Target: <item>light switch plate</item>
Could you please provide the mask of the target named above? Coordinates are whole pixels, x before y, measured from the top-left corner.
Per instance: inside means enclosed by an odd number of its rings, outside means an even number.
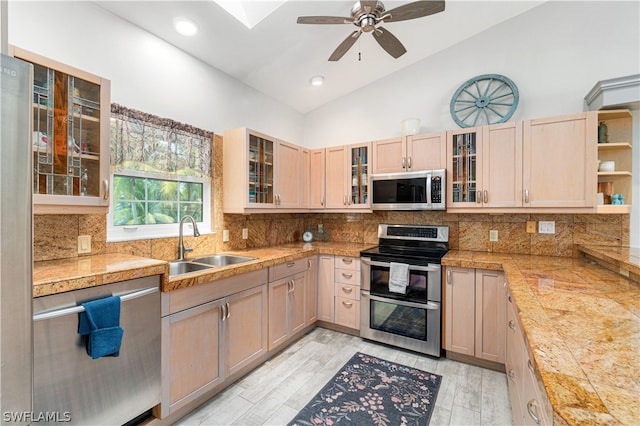
[[[89,235],[80,235],[82,236],[78,236],[78,254],[84,254],[91,253],[91,236]]]
[[[230,238],[229,234],[229,230],[223,230],[223,242],[228,242]]]
[[[489,236],[489,240],[492,242],[497,242],[498,240],[498,230],[490,230]]]
[[[538,232],[541,234],[555,234],[555,221],[539,221],[538,224]]]

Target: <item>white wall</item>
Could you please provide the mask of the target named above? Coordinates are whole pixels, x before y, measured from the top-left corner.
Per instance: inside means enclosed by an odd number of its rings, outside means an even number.
[[[10,1],[8,11],[9,43],[110,79],[112,102],[219,133],[231,128],[246,126],[294,142],[302,141],[303,116],[292,109],[272,99],[198,60],[169,44],[90,3],[82,1],[54,2]]]
[[[583,1],[557,2],[553,1],[530,10],[418,63],[307,114],[304,125],[304,144],[309,147],[318,147],[394,137],[401,134],[400,121],[405,118],[416,117],[421,119],[421,132],[459,128],[449,114],[449,103],[452,95],[463,82],[477,75],[489,73],[503,74],[512,79],[520,90],[520,103],[511,120],[543,117],[583,111],[584,97],[597,81],[640,73],[639,2],[599,2]]]

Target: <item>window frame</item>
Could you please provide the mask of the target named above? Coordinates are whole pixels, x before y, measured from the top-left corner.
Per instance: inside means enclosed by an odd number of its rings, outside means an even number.
[[[208,177],[173,176],[169,177],[165,174],[128,170],[123,170],[110,173],[110,199],[109,208],[107,216],[107,242],[116,242],[178,237],[179,233],[179,223],[163,224],[130,225],[118,226],[114,225],[115,200],[113,192],[115,175],[126,176],[136,178],[156,179],[183,182],[196,183],[201,183],[203,192],[202,197],[202,221],[197,223],[198,229],[201,235],[213,234],[212,226],[213,208],[211,201],[211,192],[212,178]],[[186,229],[184,229],[184,235],[193,235],[193,227],[190,222],[186,222]]]

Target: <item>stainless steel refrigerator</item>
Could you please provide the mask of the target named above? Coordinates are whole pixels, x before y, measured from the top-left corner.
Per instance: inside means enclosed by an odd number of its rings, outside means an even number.
[[[33,365],[32,342],[32,157],[31,137],[32,119],[33,68],[30,63],[0,54],[0,83],[1,87],[0,110],[0,344],[0,424],[29,424],[32,407],[32,369]]]

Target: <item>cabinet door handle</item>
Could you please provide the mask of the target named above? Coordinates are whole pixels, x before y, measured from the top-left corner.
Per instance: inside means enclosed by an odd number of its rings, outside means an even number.
[[[527,362],[527,366],[531,372],[531,373],[535,374],[535,371],[530,359],[528,359]]]
[[[311,269],[311,260],[308,259],[307,261],[308,265],[308,269]]]
[[[226,309],[227,315],[226,313],[226,318],[227,320],[230,316],[230,306],[228,301],[226,304]]]
[[[513,320],[509,320],[508,325],[509,328],[514,331],[516,330],[515,323]]]
[[[296,281],[292,280],[288,282],[289,289],[288,293],[292,293],[294,290],[295,286],[295,282]]]
[[[529,193],[528,189],[525,189],[524,192],[525,203],[529,203]]]
[[[510,369],[508,373],[508,377],[514,382],[515,382],[515,374],[513,369]]]
[[[324,196],[322,196],[321,199],[320,203],[323,208],[324,206]]]
[[[451,270],[447,270],[446,277],[447,284],[450,285],[452,284],[452,281]]]
[[[353,289],[354,288],[342,286],[341,289],[342,287],[343,292],[348,293],[352,293]]]
[[[287,267],[291,267],[295,266],[295,262],[288,262],[286,265]]]
[[[342,272],[342,276],[345,278],[349,279],[353,277],[353,274],[352,273],[348,273]]]
[[[354,259],[346,258],[342,258],[342,262],[346,264],[352,264],[353,260]]]
[[[537,400],[533,399],[527,402],[527,411],[530,416],[536,424],[540,424],[540,419],[533,410],[535,406],[536,408],[536,404]]]
[[[411,169],[412,167],[412,159],[411,157],[407,157],[407,169]]]
[[[346,207],[347,203],[347,197],[345,194],[343,197],[343,205],[345,205]]]
[[[406,157],[403,157],[402,160],[402,169],[405,169],[406,165]]]
[[[483,203],[482,202],[482,195],[481,191],[477,191],[476,196],[476,202],[479,204]]]
[[[483,203],[488,203],[488,190],[484,190],[483,193]]]
[[[110,180],[107,179],[103,180],[103,185],[104,191],[103,198],[104,200],[108,200],[109,198],[109,181]]]
[[[221,307],[221,319],[223,322],[226,318],[226,304],[223,304]]]
[[[342,301],[342,303],[345,307],[350,308],[353,304],[352,302]]]

